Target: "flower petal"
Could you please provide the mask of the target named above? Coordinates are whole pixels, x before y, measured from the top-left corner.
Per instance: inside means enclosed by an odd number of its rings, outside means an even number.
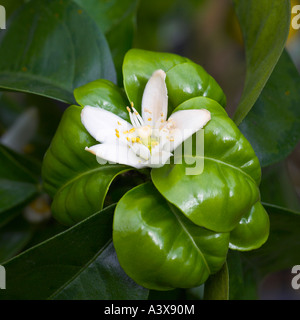
[[[192,110],[181,110],[176,112],[169,117],[168,122],[172,124],[175,130],[171,130],[170,135],[172,135],[171,142],[169,147],[164,146],[164,149],[171,151],[177,148],[180,144],[206,125],[211,118],[210,112],[205,109],[194,109]]]
[[[143,95],[142,102],[142,118],[144,119],[145,125],[151,125],[153,128],[157,122],[161,123],[161,120],[166,120],[168,109],[168,99],[166,83],[165,84],[166,73],[160,69],[155,71],[148,81],[145,88]]]
[[[81,113],[81,120],[86,129],[91,135],[95,139],[100,142],[104,142],[113,141],[117,139],[118,132],[122,133],[123,132],[132,129],[132,125],[118,116],[113,113],[108,111],[101,108],[93,107],[89,106],[85,106]]]
[[[97,156],[97,161],[101,164],[106,164],[108,160],[111,163],[117,163],[126,165],[134,167],[140,169],[148,166],[144,164],[144,161],[133,152],[131,148],[124,144],[120,143],[116,144],[112,143],[104,143],[102,144],[98,144],[88,148],[86,150]]]

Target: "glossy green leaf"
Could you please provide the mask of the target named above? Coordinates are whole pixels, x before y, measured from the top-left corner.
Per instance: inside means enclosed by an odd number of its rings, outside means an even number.
[[[260,247],[267,241],[269,233],[270,224],[268,214],[260,202],[256,202],[253,206],[248,214],[243,216],[239,223],[230,234],[230,248],[233,249],[242,251],[255,249]]]
[[[239,20],[243,35],[246,55],[246,70],[247,70],[243,93],[234,117],[235,124],[239,125],[253,106],[260,94],[272,72],[283,50],[289,33],[291,9],[289,0],[261,0],[258,5],[257,1],[253,0],[235,0],[234,5],[237,16]]]
[[[103,207],[104,200],[109,187],[115,176],[130,169],[131,168],[120,165],[102,165],[98,163],[95,156],[85,151],[85,147],[96,144],[96,142],[85,129],[81,122],[80,115],[82,108],[77,106],[71,106],[65,112],[55,135],[44,159],[42,171],[43,182],[45,190],[51,194],[54,198],[52,205],[52,211],[55,218],[63,224],[70,225],[80,221],[98,211]]]
[[[126,96],[124,92],[111,82],[106,80],[97,80],[79,87],[74,90],[74,95],[77,102],[83,107],[89,105],[89,106],[98,107],[102,108],[111,112],[130,122],[130,121],[126,107],[129,104]]]
[[[240,129],[253,147],[263,167],[279,161],[287,157],[292,151],[300,140],[300,108],[297,107],[300,100],[300,77],[298,72],[287,52],[285,50],[280,59],[259,98],[240,126]]]
[[[134,102],[137,110],[140,111],[143,92],[147,81],[155,70],[162,69],[167,73],[166,82],[168,90],[169,102],[169,113],[181,103],[191,98],[198,96],[205,96],[215,100],[225,107],[226,102],[226,98],[222,90],[214,79],[200,66],[188,59],[174,54],[153,52],[136,49],[132,49],[126,54],[123,65],[124,85],[127,95],[130,101]]]
[[[23,5],[10,19],[8,28],[4,31],[0,41],[0,88],[33,93],[70,103],[74,102],[73,93],[74,88],[93,80],[105,78],[116,82],[116,75],[108,45],[100,29],[87,13],[71,0],[63,0],[45,1],[33,0]]]
[[[71,228],[28,250],[4,264],[7,274],[7,290],[0,290],[0,299],[37,299],[41,300],[48,299],[98,299],[102,300],[111,299],[147,299],[148,291],[135,284],[132,280],[127,277],[118,264],[115,253],[111,244],[111,225],[114,205],[91,217]]]
[[[175,110],[204,108],[210,111],[211,119],[204,129],[204,155],[189,152],[183,153],[183,160],[194,157],[193,166],[199,166],[199,160],[204,160],[204,168],[201,174],[187,174],[187,166],[185,162],[177,164],[175,152],[174,164],[166,165],[161,168],[152,170],[152,179],[156,187],[165,198],[179,208],[190,219],[196,224],[218,232],[228,232],[235,228],[243,216],[248,214],[251,208],[259,199],[258,184],[260,180],[260,168],[258,160],[251,146],[232,121],[224,110],[216,101],[202,97],[187,100]]]
[[[144,287],[156,290],[169,290],[173,288],[187,288],[197,286],[205,282],[209,275],[218,271],[225,261],[228,248],[228,233],[216,233],[197,226],[184,216],[180,211],[170,204],[159,194],[151,183],[147,183],[134,188],[124,195],[117,205],[114,217],[113,230],[113,240],[120,264],[128,275],[138,283]]]
[[[225,263],[221,269],[214,275],[210,276],[208,280],[206,281],[204,289],[204,300],[228,300],[229,296],[229,279],[227,263]]]

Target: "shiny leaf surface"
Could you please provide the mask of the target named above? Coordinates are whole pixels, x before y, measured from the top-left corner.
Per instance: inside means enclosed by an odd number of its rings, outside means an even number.
[[[268,239],[270,226],[269,218],[268,214],[260,202],[256,202],[252,207],[248,215],[244,215],[238,224],[230,234],[230,248],[235,250],[246,251],[258,248],[262,246]]]
[[[204,161],[203,173],[192,175],[187,174],[187,166],[184,162],[177,164],[174,159],[174,164],[166,165],[161,168],[152,170],[152,178],[155,185],[166,199],[182,210],[184,214],[196,224],[218,232],[227,232],[233,230],[244,215],[249,213],[250,209],[259,199],[258,184],[260,180],[260,168],[258,160],[251,146],[218,103],[210,99],[201,97],[187,100],[175,110],[204,108],[210,111],[212,120],[204,127],[204,156],[198,153],[183,153],[183,158],[195,157],[194,166],[200,165],[196,158]]]
[[[167,73],[166,82],[168,90],[169,102],[169,113],[181,103],[186,100],[198,96],[206,96],[217,101],[225,107],[226,102],[226,98],[222,90],[214,79],[200,66],[188,59],[174,54],[166,53],[160,53],[136,49],[132,49],[126,54],[123,65],[124,85],[127,95],[130,101],[134,102],[137,110],[140,110],[143,92],[147,81],[155,70],[162,69]]]
[[[216,233],[197,226],[188,219],[178,210],[167,202],[155,189],[151,182],[131,189],[119,202],[115,211],[113,227],[113,239],[120,264],[129,276],[142,286],[156,290],[168,290],[174,288],[185,288],[194,287],[204,282],[210,274],[219,270],[225,261],[228,248],[229,233]]]

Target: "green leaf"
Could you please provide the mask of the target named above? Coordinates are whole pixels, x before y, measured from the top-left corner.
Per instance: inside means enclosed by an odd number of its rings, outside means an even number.
[[[227,264],[226,262],[221,269],[214,275],[210,276],[208,280],[206,281],[204,289],[204,300],[228,300],[229,298],[229,278]]]
[[[54,217],[63,224],[71,225],[80,221],[98,211],[102,209],[105,197],[112,181],[117,175],[129,170],[131,168],[121,165],[100,165],[97,161],[95,156],[85,151],[85,146],[91,146],[98,143],[87,132],[82,124],[80,115],[82,108],[77,106],[71,106],[65,112],[56,133],[48,150],[45,156],[42,169],[43,184],[45,189],[54,199],[52,205],[52,209]]]
[[[264,203],[268,203],[296,211],[300,211],[300,200],[298,195],[293,184],[288,168],[288,161],[283,161],[270,166],[263,169],[262,179],[260,187],[261,194],[261,198]]]
[[[28,244],[32,237],[33,233],[29,223],[22,217],[18,217],[11,221],[0,229],[0,264],[7,260],[11,258],[17,254]]]
[[[235,10],[239,20],[243,35],[246,55],[246,66],[247,70],[243,93],[235,114],[233,119],[238,126],[241,123],[253,106],[260,94],[272,72],[284,48],[288,36],[290,25],[290,18],[291,12],[290,1],[286,0],[262,0],[258,2],[254,0],[235,0],[234,3]]]
[[[125,107],[128,106],[128,100],[124,92],[111,82],[106,80],[102,80],[97,80],[84,85],[74,90],[74,95],[77,102],[83,107],[89,105],[89,106],[98,107],[114,113],[126,120],[130,122],[128,112]]]
[[[268,211],[270,219],[270,233],[268,241],[259,249],[242,255],[250,270],[253,269],[256,274],[261,277],[273,272],[289,269],[294,265],[298,264],[299,256],[299,241],[300,211],[299,198],[292,186],[292,182],[288,174],[285,163],[279,163],[263,170],[263,176],[261,188],[262,199],[264,207]]]
[[[227,257],[227,262],[229,277],[229,300],[257,300],[258,298],[257,286],[259,283],[257,279],[255,270],[247,263],[246,259],[244,259],[243,254],[237,251],[233,251],[229,250]]]
[[[223,106],[226,104],[226,98],[222,90],[214,79],[200,66],[194,63],[190,60],[174,54],[154,52],[136,49],[132,49],[126,54],[123,65],[124,83],[124,88],[130,101],[134,102],[137,110],[140,111],[143,92],[146,84],[153,72],[158,69],[163,69],[166,73],[166,82],[168,90],[169,102],[169,113],[181,103],[191,98],[199,96],[205,96],[215,100]]]
[[[240,126],[240,129],[252,145],[263,167],[277,162],[287,157],[292,151],[300,140],[300,109],[298,106],[300,99],[300,76],[297,70],[287,52],[285,50],[257,101]]]
[[[113,230],[113,240],[120,264],[128,275],[138,283],[147,288],[157,290],[169,290],[175,288],[187,288],[197,286],[205,282],[209,275],[218,271],[225,262],[228,246],[228,233],[216,233],[197,226],[188,219],[177,209],[168,203],[157,191],[151,183],[146,183],[135,188],[126,193],[117,205],[114,217]]]
[[[96,23],[90,19],[87,13],[71,0],[42,1],[34,0],[23,5],[9,20],[9,26],[0,39],[0,88],[37,94],[70,103],[74,102],[73,93],[74,88],[93,80],[104,78],[115,81],[116,75],[108,45],[105,38]]]
[[[258,160],[251,146],[238,129],[221,106],[216,102],[208,98],[201,97],[187,100],[174,111],[188,109],[207,109],[211,114],[211,119],[204,129],[204,155],[194,148],[203,141],[197,141],[193,145],[194,150],[184,151],[181,164],[180,158],[175,155],[174,164],[166,165],[164,167],[152,170],[152,179],[156,187],[165,198],[181,210],[190,219],[196,224],[218,232],[228,232],[235,228],[243,216],[248,214],[251,208],[259,199],[258,184],[260,180],[260,168]],[[204,161],[203,172],[188,174],[186,160],[194,159],[192,165],[196,168],[201,166],[201,161]]]
[[[105,35],[109,44],[112,56],[117,70],[119,83],[122,84],[122,65],[125,54],[132,46],[135,27],[135,19],[138,1],[136,0],[124,0],[120,1],[116,0],[111,1],[99,0],[74,0],[77,4],[87,12],[96,23]]]
[[[244,254],[250,264],[258,270],[261,277],[273,272],[292,268],[293,265],[299,264],[300,256],[299,248],[300,242],[299,238],[300,220],[300,212],[291,210],[278,206],[266,203],[262,203],[267,211],[268,211],[270,219],[270,233],[268,241],[260,248],[251,252],[248,252]]]
[[[268,214],[260,202],[258,202],[254,205],[253,205],[250,211],[247,215],[243,216],[239,223],[235,228],[230,234],[230,248],[233,249],[242,251],[255,249],[260,247],[267,241],[269,234],[270,224]]]
[[[0,144],[0,225],[9,218],[9,216],[13,217],[15,213],[14,210],[27,203],[38,193],[38,182],[35,176],[28,168],[27,164],[31,164],[27,159],[3,146]]]
[[[124,274],[117,261],[111,242],[111,225],[114,206],[111,206],[62,233],[28,250],[4,264],[7,275],[7,290],[1,290],[0,299],[37,299],[41,300],[48,299],[97,299],[101,300],[112,299],[147,299],[148,291],[138,286]]]

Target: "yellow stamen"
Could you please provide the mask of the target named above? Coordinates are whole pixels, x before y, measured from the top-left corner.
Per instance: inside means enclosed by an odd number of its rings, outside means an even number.
[[[161,113],[161,117],[165,116],[163,115],[165,114]]]
[[[118,123],[117,121],[118,125],[122,125],[121,124],[118,120]]]
[[[119,133],[116,133],[117,138],[121,137],[119,135]]]
[[[153,118],[148,118],[148,121],[151,121],[152,119]]]
[[[138,137],[136,139],[137,144],[138,143],[142,143],[141,139]]]
[[[134,143],[136,142],[136,138],[131,138],[131,142]]]
[[[127,130],[122,133],[124,134],[128,134],[128,130]]]
[[[149,109],[145,109],[144,111],[150,114],[152,114],[152,113]]]
[[[129,113],[131,112],[131,109],[127,106],[126,108]]]
[[[135,128],[133,128],[129,130],[129,133],[131,133],[135,132]]]
[[[130,138],[128,137],[125,138],[127,139],[125,140],[130,141]]]

